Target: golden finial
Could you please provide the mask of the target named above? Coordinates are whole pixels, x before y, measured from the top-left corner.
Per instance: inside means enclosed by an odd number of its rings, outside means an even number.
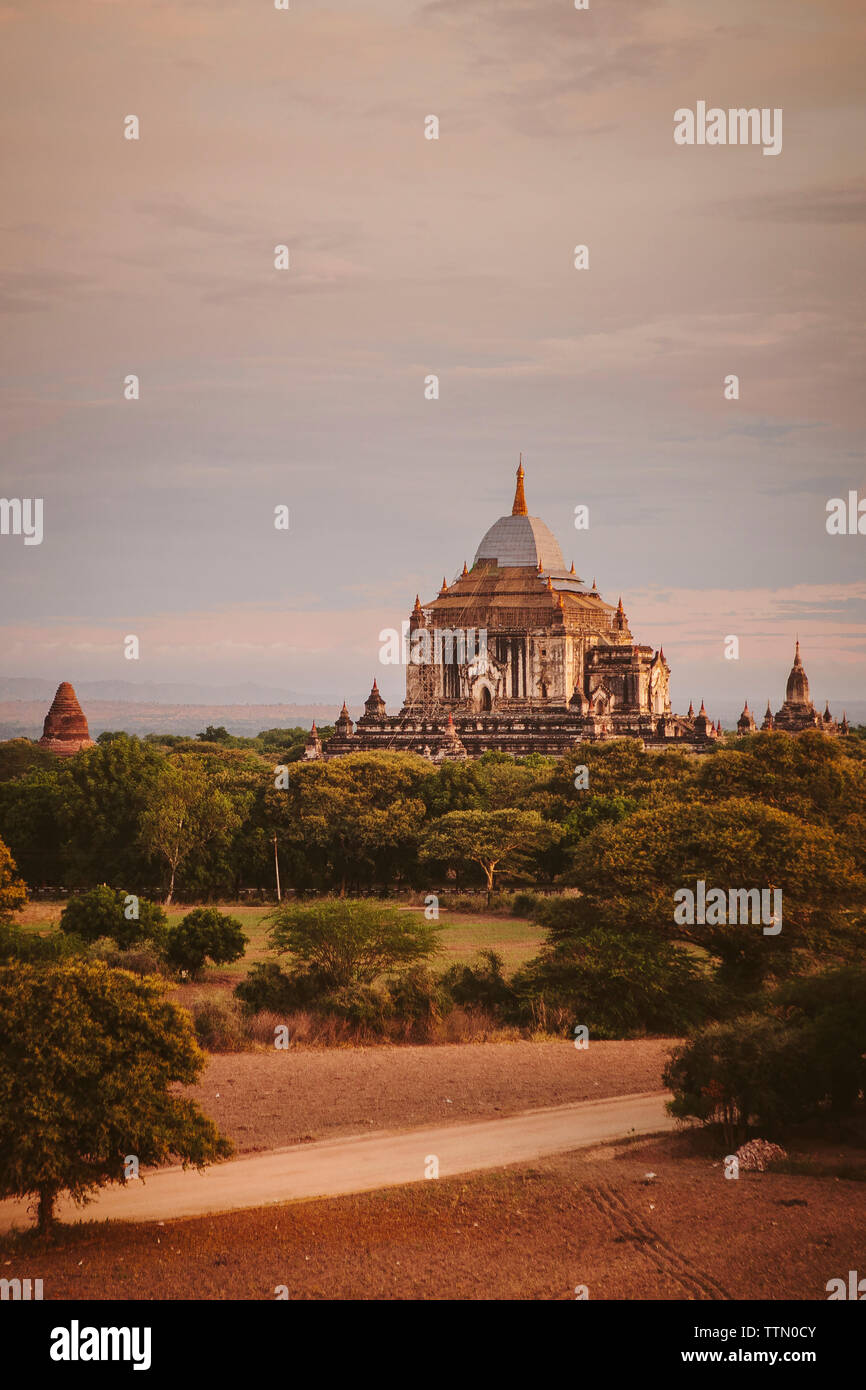
[[[512,516],[524,516],[528,515],[528,511],[524,491],[524,469],[522,463],[522,454],[521,452],[519,466],[517,472],[517,478],[516,487],[512,511]]]

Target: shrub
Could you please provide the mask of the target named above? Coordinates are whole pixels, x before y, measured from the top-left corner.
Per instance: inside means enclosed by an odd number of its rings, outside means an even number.
[[[237,1006],[233,1002],[221,1003],[213,1001],[205,1001],[193,1005],[192,1009],[196,1036],[201,1046],[211,1052],[232,1052],[244,1050],[249,1046],[249,1036],[245,1023]]]
[[[92,944],[87,954],[89,960],[100,960],[112,968],[125,970],[140,976],[159,976],[166,972],[161,954],[154,948],[142,947],[125,950],[118,948],[114,942],[106,938]]]
[[[539,901],[534,914],[536,922],[544,928],[551,943],[573,941],[596,929],[617,933],[640,933],[645,935],[648,924],[656,921],[658,908],[655,902],[644,901],[637,897],[625,898],[615,895],[596,897],[585,895],[565,895]]]
[[[393,1016],[393,1006],[388,992],[368,984],[342,985],[317,1001],[315,1006],[316,1012],[332,1015],[355,1027],[369,1030],[375,1033],[385,1032],[386,1020]]]
[[[296,1008],[301,1001],[297,978],[285,973],[277,963],[255,963],[245,978],[235,987],[234,994],[249,1014],[257,1014],[263,1010],[280,1011]]]
[[[48,935],[42,935],[7,924],[0,923],[0,961],[12,961],[38,963],[63,961],[84,954],[85,944],[79,937],[52,932]]]
[[[515,1001],[514,992],[503,977],[503,958],[492,950],[484,950],[476,954],[476,965],[452,965],[440,979],[454,1003],[460,1006],[477,1006],[492,1012],[513,1009]]]
[[[247,940],[238,919],[221,913],[215,908],[198,908],[187,914],[178,925],[169,929],[166,938],[165,956],[169,964],[177,971],[185,970],[191,977],[198,976],[208,958],[215,964],[226,964],[243,957]]]
[[[137,898],[137,908],[132,896],[124,890],[101,885],[84,894],[71,898],[61,914],[60,931],[76,935],[86,942],[93,942],[102,937],[110,937],[123,950],[148,939],[160,942],[164,938],[166,915],[161,907],[145,898]],[[137,916],[127,915],[137,910]]]
[[[523,917],[534,917],[544,900],[535,893],[524,891],[514,894],[510,904],[510,910],[514,916]]]
[[[729,1149],[748,1137],[750,1129],[760,1129],[771,1134],[781,1132],[785,1126],[802,1119],[818,1108],[819,1090],[815,1083],[813,1043],[810,1028],[794,1026],[772,1016],[750,1015],[728,1022],[710,1024],[673,1051],[663,1074],[664,1083],[674,1092],[674,1100],[668,1103],[671,1113],[681,1118],[696,1117],[708,1126],[718,1127]]]
[[[374,900],[324,899],[308,905],[286,905],[270,914],[273,923],[269,935],[272,946],[280,953],[287,953],[322,977],[333,990],[369,984],[379,975],[402,965],[408,965],[431,956],[436,948],[439,929],[420,916]]]
[[[812,1035],[815,1049],[813,1063],[816,1084],[837,1112],[851,1110],[866,1083],[866,966],[850,966],[792,980],[783,985],[773,997],[794,1024],[807,1020],[812,1023]]]
[[[542,1019],[552,1023],[556,1031],[572,1032],[576,1024],[585,1025],[596,1038],[626,1038],[648,1033],[681,1033],[706,1018],[712,999],[711,983],[684,949],[653,937],[611,932],[598,928],[589,930],[577,940],[564,942],[529,963],[513,980],[517,1015],[522,1021],[538,1023]]]
[[[443,987],[442,981],[433,976],[424,966],[416,966],[399,976],[388,981],[387,987],[393,1016],[405,1024],[414,1032],[420,1032],[427,1035],[449,1010],[451,1003],[448,993]]]

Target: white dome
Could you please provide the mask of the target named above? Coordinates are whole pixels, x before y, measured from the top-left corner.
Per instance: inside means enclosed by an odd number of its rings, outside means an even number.
[[[481,541],[475,555],[473,564],[481,560],[495,560],[499,567],[537,567],[540,562],[545,573],[565,573],[566,569],[560,547],[553,533],[541,519],[524,515],[510,515],[502,517],[493,524]]]

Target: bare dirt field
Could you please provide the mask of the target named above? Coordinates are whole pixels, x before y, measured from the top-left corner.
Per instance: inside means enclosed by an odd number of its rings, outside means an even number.
[[[294,1299],[574,1299],[577,1286],[587,1286],[589,1299],[827,1299],[826,1282],[862,1266],[866,1231],[866,1182],[781,1173],[745,1174],[731,1182],[701,1135],[677,1134],[566,1154],[491,1173],[419,1183],[411,1187],[152,1225],[86,1225],[61,1232],[57,1248],[45,1250],[26,1241],[0,1243],[2,1275],[43,1278],[45,1299],[273,1299],[279,1285]]]
[[[212,1055],[199,1085],[185,1090],[234,1142],[239,1154],[375,1129],[392,1129],[513,1114],[524,1110],[662,1089],[661,1072],[673,1039],[593,1042],[583,1051],[568,1041],[525,1041],[435,1046],[378,1046],[366,1048],[306,1049]]]

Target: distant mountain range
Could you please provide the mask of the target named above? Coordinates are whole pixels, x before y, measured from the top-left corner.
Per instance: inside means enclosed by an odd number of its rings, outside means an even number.
[[[265,729],[293,727],[309,728],[314,719],[319,726],[333,724],[343,703],[299,704],[280,703],[266,704],[172,704],[81,699],[91,737],[96,738],[103,730],[122,731],[140,736],[149,733],[169,733],[194,736],[208,725],[224,726],[231,734],[250,737]],[[0,701],[0,740],[21,737],[36,739],[41,737],[44,719],[54,691],[47,699],[35,700]],[[364,711],[361,703],[349,709],[354,720]]]
[[[289,690],[275,686],[250,683],[222,686],[210,686],[192,682],[176,683],[143,682],[137,683],[119,680],[91,681],[72,681],[80,701],[116,701],[140,704],[193,705],[256,705],[293,704],[308,705],[333,703],[333,695]],[[35,677],[0,677],[0,701],[52,700],[58,683]],[[362,704],[367,692],[359,698]]]

